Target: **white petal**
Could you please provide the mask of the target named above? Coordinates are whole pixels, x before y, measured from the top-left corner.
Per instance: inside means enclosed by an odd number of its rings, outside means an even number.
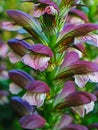
[[[95,72],[88,74],[88,76],[90,80],[90,81],[94,82],[98,82],[98,72]]]
[[[13,52],[9,52],[8,55],[9,59],[11,63],[16,63],[20,61],[21,57],[16,54]]]
[[[43,57],[39,59],[39,70],[42,71],[47,68],[48,64],[48,62],[50,59],[50,57]]]
[[[39,54],[34,55],[32,54],[28,54],[22,57],[22,62],[27,65],[37,70],[43,71],[43,70],[47,68],[48,64],[48,62],[50,59],[50,57],[38,55]]]
[[[46,94],[44,93],[34,93],[27,91],[29,92],[27,92],[23,95],[22,99],[26,101],[31,105],[34,105],[38,107],[42,106],[43,102],[44,104],[44,99],[46,98]]]
[[[85,85],[89,80],[89,79],[88,75],[76,75],[74,77],[75,79],[75,83],[81,88],[85,86]]]
[[[13,83],[12,82],[9,86],[9,91],[13,94],[17,94],[22,91],[22,88],[21,88],[15,84]]]
[[[90,103],[83,105],[84,109],[85,109],[86,113],[87,114],[92,111],[93,111],[94,107],[94,102],[92,100]]]
[[[90,103],[83,105],[75,107],[72,107],[73,110],[82,117],[84,117],[84,115],[89,113],[89,112],[93,111],[94,107],[94,102],[92,100]]]

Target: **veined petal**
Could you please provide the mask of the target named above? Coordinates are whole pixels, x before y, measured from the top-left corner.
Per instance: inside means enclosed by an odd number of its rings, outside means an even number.
[[[21,26],[28,32],[32,35],[34,39],[35,39],[39,42],[41,42],[47,45],[48,40],[44,33],[41,33],[42,29],[40,24],[37,19],[36,19],[21,11],[17,10],[8,10],[7,13],[17,24]]]
[[[30,46],[28,43],[22,40],[14,39],[12,39],[8,41],[8,44],[10,47],[16,54],[20,56],[24,56],[28,51],[28,49]]]
[[[26,101],[31,105],[37,106],[38,107],[42,106],[46,97],[46,93],[33,93],[29,91],[25,93],[22,98],[25,102]]]
[[[66,97],[65,101],[57,105],[57,108],[60,109],[64,108],[65,107],[71,107],[78,106],[90,103],[92,101],[96,101],[97,100],[95,95],[92,94],[87,92],[75,92]]]
[[[8,10],[7,13],[15,22],[21,26],[23,26],[25,28],[30,28],[31,26],[31,29],[33,25],[34,29],[36,27],[40,29],[42,28],[40,27],[37,20],[25,13],[21,11],[17,10]],[[37,25],[38,23],[38,27]]]
[[[50,89],[48,85],[44,82],[37,80],[36,80],[32,82],[25,88],[31,92],[36,93],[45,93],[49,92]]]
[[[46,55],[50,57],[54,56],[53,55],[53,52],[52,51],[49,47],[42,44],[34,44],[33,46],[29,47],[29,51],[30,50],[33,52]]]
[[[96,63],[87,61],[78,61],[78,63],[77,61],[75,65],[74,63],[71,67],[70,65],[70,69],[71,69],[77,66],[77,68],[80,67],[80,73],[82,74],[86,74],[91,72],[95,72],[98,71],[98,65]],[[78,73],[78,71],[76,69],[77,72],[75,73]],[[83,70],[84,70],[84,71],[83,72]]]
[[[66,67],[74,63],[79,60],[79,55],[75,52],[71,51],[73,52],[68,52],[66,55],[62,64],[61,67],[62,68]]]
[[[39,54],[35,54],[37,55],[30,53],[32,54],[28,54],[23,57],[22,58],[22,62],[27,65],[35,69],[35,70],[39,70],[42,71],[46,69],[48,65],[48,61],[50,60],[50,57],[41,55]]]
[[[75,78],[75,83],[80,87],[84,87],[86,83],[90,80],[92,82],[96,82],[97,84],[98,80],[98,72],[93,72],[89,73],[85,75],[76,75],[72,76]]]
[[[33,129],[42,128],[45,124],[46,122],[44,118],[39,115],[35,113],[31,114],[33,115],[26,115],[22,117],[19,121],[20,124],[22,128],[27,129]]]
[[[82,37],[79,37],[75,38],[74,44],[85,43],[89,43],[87,44],[93,45],[98,47],[98,35],[96,34],[89,34]]]
[[[79,26],[74,26],[72,30],[70,30],[69,34],[68,32],[66,36],[68,39],[69,36],[74,37],[83,36],[88,33],[95,30],[98,30],[98,24],[86,23],[87,24],[77,25]],[[86,27],[86,31],[85,29]]]
[[[29,115],[31,115],[34,108],[33,106],[31,107],[28,102],[24,101],[19,97],[18,96],[14,96],[13,98],[12,96],[11,102],[13,107],[16,112],[22,116],[27,115],[31,114]]]
[[[57,76],[56,75],[56,79],[67,78],[70,76],[77,75],[90,74],[88,73],[97,72],[98,70],[98,65],[95,63],[87,61],[78,61],[72,64],[67,67],[66,66],[62,69],[61,70]]]
[[[14,22],[3,22],[2,24],[2,28],[9,31],[16,31],[20,29],[22,27],[18,25]]]
[[[15,84],[16,83],[11,83],[9,86],[9,91],[13,94],[17,94],[22,91],[22,88]]]
[[[74,75],[73,77],[75,78],[75,82],[80,88],[84,87],[87,82],[89,81],[89,76],[88,78],[89,73],[88,75]]]
[[[26,86],[30,83],[34,81],[33,77],[32,77],[24,71],[19,70],[15,69],[17,70],[13,70],[9,71],[9,77],[14,83],[20,87],[25,89]],[[20,81],[21,78],[21,83]]]
[[[57,40],[57,45],[61,44],[61,42],[63,46],[66,44],[70,44],[73,40],[75,37],[83,36],[90,32],[95,31],[93,30],[98,30],[98,24],[86,23],[87,24],[83,24],[76,26],[72,26],[74,27],[70,29],[67,33],[67,35],[65,30],[64,32],[65,29],[62,30],[64,31],[60,33],[64,34],[61,36],[63,37],[59,36]]]

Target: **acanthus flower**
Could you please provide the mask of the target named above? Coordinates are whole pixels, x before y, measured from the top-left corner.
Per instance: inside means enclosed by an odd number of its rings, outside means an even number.
[[[38,80],[34,80],[34,78],[29,75],[25,72],[20,70],[11,70],[10,72],[9,70],[9,75],[10,79],[14,82],[12,84],[11,82],[9,89],[11,93],[16,94],[17,94],[23,90],[21,89],[25,89],[27,91],[22,97],[23,100],[26,101],[31,105],[36,105],[34,106],[40,107],[44,102],[45,97],[46,99],[46,93],[48,93],[50,89],[47,84],[43,82]],[[20,81],[21,78],[21,83]]]
[[[14,96],[12,99],[12,102],[11,100],[12,105],[15,110],[21,117],[19,120],[19,122],[22,128],[29,129],[35,129],[44,127],[44,126],[46,122],[44,118],[38,114],[35,108],[35,106],[31,105],[27,102],[23,100],[19,97],[18,96]]]
[[[61,110],[65,108],[66,107],[70,107],[82,117],[84,117],[85,114],[87,114],[94,109],[94,103],[97,99],[95,95],[90,93],[81,91],[82,92],[76,92],[75,87],[75,85],[73,81],[67,81],[64,86],[62,90],[55,98],[54,103],[54,107],[59,110]]]
[[[11,62],[13,63],[21,61],[25,64],[35,69],[35,70],[39,70],[41,71],[45,70],[48,66],[48,62],[53,55],[53,54],[50,48],[49,47],[42,44],[37,44],[31,45],[27,43],[24,41],[23,41],[16,39],[11,39],[13,40],[9,40],[8,43],[8,44],[13,51],[14,52],[10,52],[8,55]]]
[[[34,6],[32,16],[28,15],[28,14],[21,11],[15,10],[8,10],[7,12],[8,16],[10,16],[14,22],[6,22],[2,24],[3,28],[10,30],[10,29],[15,31],[20,29],[21,27],[25,30],[31,35],[30,40],[33,40],[33,45],[26,42],[24,40],[12,39],[7,42],[12,51],[8,55],[11,62],[15,63],[20,61],[26,65],[29,66],[29,70],[34,69],[34,70],[29,72],[33,72],[35,79],[25,72],[20,70],[13,70],[9,71],[9,77],[13,82],[9,87],[10,92],[14,94],[18,94],[22,91],[24,93],[21,98],[16,97],[12,98],[12,103],[16,111],[20,113],[22,117],[19,121],[22,128],[27,129],[38,129],[44,126],[46,121],[37,113],[36,109],[43,114],[47,121],[47,123],[44,129],[54,129],[63,130],[67,129],[76,130],[86,130],[88,129],[84,126],[72,123],[72,118],[66,115],[61,118],[61,112],[70,113],[69,110],[64,108],[71,108],[74,112],[78,113],[82,117],[83,117],[94,109],[94,104],[96,100],[96,96],[88,92],[80,91],[76,91],[75,87],[75,83],[80,87],[84,87],[87,81],[98,82],[98,66],[96,63],[87,61],[80,60],[85,49],[83,45],[85,42],[92,45],[98,46],[98,41],[97,34],[93,35],[92,31],[98,30],[98,24],[89,23],[88,17],[81,11],[75,8],[78,4],[79,0],[26,0],[21,1],[28,2],[32,2]],[[29,39],[29,37],[24,37],[24,39]],[[46,98],[48,94],[50,98]],[[51,93],[49,87],[51,87]],[[58,114],[60,117],[57,118]],[[45,99],[45,104],[43,104]],[[20,109],[24,111],[21,112]],[[56,113],[60,111],[60,113]],[[55,121],[55,125],[53,124]],[[21,109],[16,108],[18,107]]]
[[[71,76],[74,77],[75,81],[76,84],[80,87],[84,87],[85,85],[89,80],[93,82],[98,82],[98,65],[96,63],[92,62],[79,60],[79,55],[75,52],[68,52],[64,59],[60,69],[59,68],[59,73],[57,72],[58,73],[56,77],[56,79],[61,79],[63,80]]]
[[[69,45],[72,44],[70,45],[74,45],[73,46],[78,44],[79,43],[80,45],[81,42],[78,42],[78,43],[74,40],[80,37],[81,38],[83,38],[91,32],[95,30],[98,30],[98,24],[86,23],[77,25],[77,26],[73,24],[69,23],[70,24],[66,23],[64,27],[60,33],[58,38],[57,41],[55,48],[57,51],[61,51],[63,48],[63,52],[65,49],[64,48]],[[92,43],[92,45],[95,45],[95,43]],[[60,48],[61,45],[62,48]],[[86,27],[86,31],[85,29]]]

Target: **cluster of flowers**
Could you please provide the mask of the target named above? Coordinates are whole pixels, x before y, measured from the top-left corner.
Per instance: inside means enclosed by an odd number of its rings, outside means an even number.
[[[16,95],[20,93],[21,97],[15,95],[12,99],[12,104],[15,110],[22,116],[19,120],[21,127],[28,129],[34,129],[41,128],[39,129],[65,130],[69,129],[74,130],[87,130],[88,128],[82,125],[76,124],[74,120],[71,116],[71,112],[79,114],[82,117],[92,111],[94,107],[94,103],[97,99],[95,95],[88,92],[82,91],[82,89],[88,81],[93,82],[98,82],[98,64],[94,62],[87,61],[81,60],[83,55],[86,51],[83,43],[92,44],[90,45],[98,46],[98,38],[97,34],[91,32],[97,30],[98,30],[98,24],[94,24],[89,22],[88,18],[85,13],[76,8],[78,5],[81,6],[78,0],[23,0],[23,2],[33,2],[33,12],[31,16],[21,11],[17,10],[8,10],[7,13],[9,17],[11,17],[14,22],[4,22],[2,25],[3,28],[12,31],[20,31],[25,32],[24,36],[25,35],[29,34],[29,37],[22,39],[12,39],[7,42],[11,50],[8,54],[9,58],[12,63],[21,62],[29,68],[29,71],[26,72],[20,69],[10,70],[9,73],[9,78],[14,82],[10,84],[9,87],[10,92]],[[29,39],[33,41],[33,43],[25,41]],[[81,91],[77,90],[77,87],[81,87]],[[71,108],[70,110],[67,108]]]

